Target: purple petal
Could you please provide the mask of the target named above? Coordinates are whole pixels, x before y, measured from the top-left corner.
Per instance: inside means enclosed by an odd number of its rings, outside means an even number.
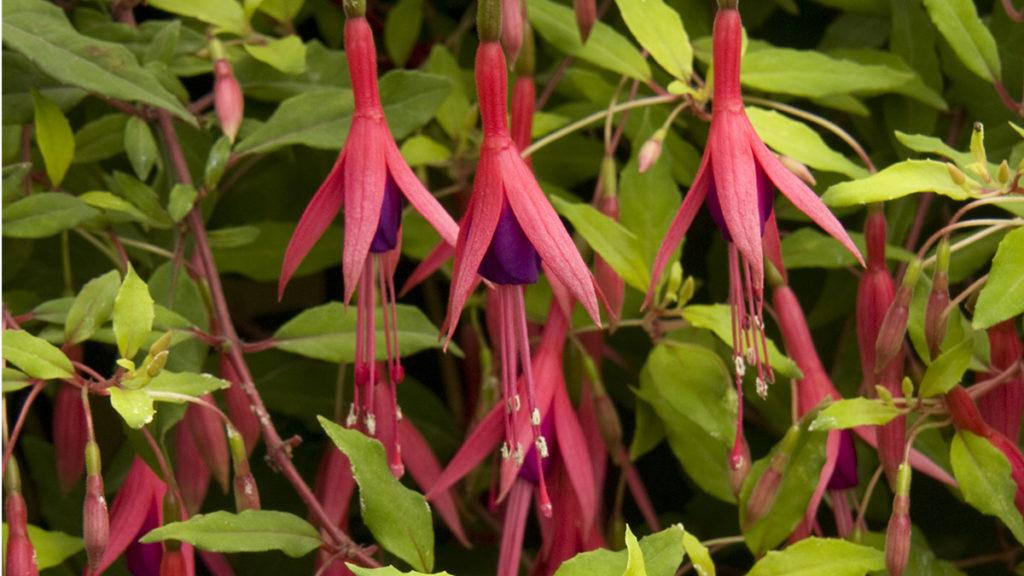
[[[519,471],[519,476],[525,480],[535,485],[540,482],[541,470],[547,476],[554,461],[557,444],[555,437],[555,430],[554,411],[549,411],[541,423],[541,433],[547,442],[549,449],[549,456],[538,460],[536,447],[535,445],[529,450]]]
[[[126,563],[130,572],[135,576],[159,576],[162,553],[162,544],[159,542],[143,544],[135,540],[128,547],[125,554]],[[152,501],[142,526],[138,533],[140,537],[161,525],[161,521],[159,507],[160,503],[155,497]]]
[[[507,201],[505,201],[493,236],[479,268],[479,274],[496,284],[507,285],[516,285],[531,284],[537,282],[540,265],[540,258],[524,232]]]
[[[393,178],[389,173],[386,180],[378,225],[370,247],[370,253],[382,253],[391,251],[397,246],[399,237],[403,204],[401,194]]]
[[[828,483],[828,489],[833,490],[841,490],[856,487],[858,484],[857,465],[857,459],[856,452],[853,440],[853,434],[848,430],[841,431],[837,462],[831,477]]]

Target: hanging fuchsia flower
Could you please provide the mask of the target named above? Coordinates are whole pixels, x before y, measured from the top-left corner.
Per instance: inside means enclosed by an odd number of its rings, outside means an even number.
[[[1006,437],[1013,439],[1019,438],[1022,413],[1024,409],[1024,377],[1018,371],[1015,376],[1002,383],[978,400],[978,408],[987,422]],[[992,371],[985,375],[989,378],[993,378],[1021,361],[1024,356],[1024,349],[1015,327],[1015,319],[1010,319],[989,328],[988,333]]]
[[[692,186],[675,217],[657,255],[646,302],[650,303],[662,272],[693,220],[701,204],[706,201],[712,217],[729,243],[730,290],[733,324],[733,355],[737,388],[742,403],[741,377],[750,363],[756,367],[758,392],[763,396],[774,377],[768,362],[763,320],[763,231],[773,205],[772,184],[784,194],[790,201],[863,262],[857,249],[842,226],[813,191],[787,169],[759,138],[745,114],[740,85],[740,67],[742,36],[742,25],[735,1],[722,1],[716,15],[713,34],[713,56],[715,87],[710,133],[703,157]],[[737,441],[732,457],[734,470],[743,465],[741,441]]]
[[[397,337],[395,294],[393,275],[398,256],[403,196],[438,231],[444,241],[454,244],[458,235],[458,226],[420,182],[402,157],[390,133],[380,101],[377,82],[376,51],[371,29],[365,17],[365,2],[344,2],[347,18],[345,32],[345,50],[352,82],[355,110],[347,141],[331,171],[308,205],[286,250],[279,286],[280,295],[305,256],[328,227],[344,203],[345,207],[345,240],[343,248],[344,301],[348,303],[358,287],[355,391],[348,421],[349,426],[360,426],[371,435],[375,433],[374,392],[377,380],[375,309],[378,290],[384,307],[383,322],[387,361],[386,368],[388,384],[394,388],[404,377]],[[402,475],[403,469],[400,458],[390,463],[396,475]]]
[[[493,283],[500,311],[498,324],[502,390],[505,406],[505,443],[501,450],[504,460],[520,466],[528,449],[524,450],[519,431],[522,400],[516,385],[520,370],[524,381],[528,422],[539,459],[547,455],[545,440],[540,430],[542,414],[538,406],[531,363],[523,296],[523,286],[536,282],[542,262],[550,277],[565,286],[570,294],[581,302],[595,322],[600,322],[595,282],[564,227],[543,193],[510,136],[507,125],[507,89],[506,62],[498,40],[501,28],[499,0],[486,0],[479,3],[478,23],[481,41],[476,58],[476,79],[484,137],[472,195],[457,242],[448,313],[443,330],[450,340],[467,299],[481,276]],[[543,479],[539,488],[544,493]]]

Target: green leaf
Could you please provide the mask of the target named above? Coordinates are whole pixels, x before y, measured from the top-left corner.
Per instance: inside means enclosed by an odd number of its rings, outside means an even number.
[[[149,5],[165,11],[192,18],[219,27],[222,31],[236,34],[242,36],[250,30],[241,5],[235,0],[148,0]]]
[[[35,552],[37,568],[43,570],[61,565],[69,558],[81,551],[85,547],[82,538],[69,535],[62,532],[45,530],[29,523],[26,530]],[[3,550],[7,551],[8,525],[5,521],[2,526],[3,534]]]
[[[716,570],[708,548],[703,545],[694,535],[688,532],[684,532],[683,539],[683,543],[686,553],[689,557],[698,576],[716,576]]]
[[[839,269],[857,265],[857,261],[849,251],[834,238],[812,227],[804,227],[787,234],[781,242],[783,258],[787,269],[812,268],[824,268]],[[886,245],[886,259],[908,262],[914,258],[914,254],[898,246]],[[849,232],[850,237],[863,254],[866,250],[863,233]]]
[[[771,47],[748,51],[742,60],[741,81],[743,85],[760,91],[813,98],[840,95],[867,95],[896,91],[917,78],[913,73],[898,70],[885,65],[867,65],[846,59],[830,57],[820,52]]]
[[[95,278],[86,283],[82,288],[68,312],[65,322],[65,341],[71,344],[77,344],[90,338],[111,316],[116,295],[120,286],[120,275],[115,269],[103,275]]]
[[[813,576],[823,574],[831,576],[864,576],[866,573],[885,569],[885,556],[883,552],[870,547],[860,545],[844,540],[811,537],[800,541],[781,551],[770,551],[754,565],[747,576]]]
[[[222,511],[197,515],[185,521],[171,523],[155,529],[141,538],[141,542],[148,543],[172,540],[187,542],[203,550],[222,553],[257,552],[277,550],[295,558],[304,556],[323,545],[317,529],[301,518],[286,512],[266,510],[246,510],[238,514]]]
[[[412,167],[425,166],[442,166],[450,159],[452,152],[449,148],[425,135],[419,134],[406,139],[401,145],[400,150],[407,163]]]
[[[45,192],[30,195],[5,206],[2,212],[3,227],[3,235],[7,237],[32,239],[48,237],[72,228],[101,214],[78,198],[62,192]]]
[[[302,8],[305,0],[263,0],[259,3],[258,10],[281,22],[291,22],[298,14]]]
[[[662,422],[671,448],[685,471],[703,491],[726,502],[734,501],[730,480],[728,457],[735,434],[736,397],[730,372],[720,358],[710,350],[697,345],[667,342],[654,348],[641,371],[638,396],[652,407]]]
[[[974,158],[968,153],[960,152],[953,148],[937,137],[919,134],[908,134],[898,130],[894,132],[897,140],[906,147],[916,152],[941,156],[955,162],[959,167],[963,168],[975,162]]]
[[[342,303],[333,302],[307,309],[284,324],[273,336],[274,346],[279,349],[316,359],[334,363],[352,363],[355,359],[356,325],[356,312],[354,308],[346,309]],[[403,356],[411,355],[423,350],[440,347],[439,331],[416,306],[398,304],[396,308],[399,346]],[[376,348],[379,361],[387,358],[383,331],[378,330]],[[382,325],[382,309],[376,308],[377,326]]]
[[[731,347],[732,343],[731,311],[728,305],[696,305],[686,306],[682,311],[683,317],[694,326],[712,331],[722,342]],[[798,378],[802,377],[800,370],[793,361],[781,353],[773,340],[767,339],[769,361],[773,369],[778,373],[791,378]]]
[[[160,228],[170,228],[175,223],[162,205],[158,194],[149,186],[131,175],[118,171],[114,171],[111,184],[114,191],[137,207],[149,220],[149,225]]]
[[[542,37],[563,52],[600,67],[636,79],[644,81],[651,79],[651,69],[640,53],[630,42],[611,27],[599,20],[595,23],[587,42],[583,43],[580,38],[573,10],[566,6],[547,0],[527,0],[527,12],[530,23]]]
[[[799,425],[793,425],[782,439],[767,456],[754,462],[739,495],[740,522],[748,548],[757,556],[781,544],[792,532],[804,517],[809,503],[819,481],[822,468],[825,464],[827,431],[809,431],[808,421],[804,419]],[[782,459],[781,479],[777,485],[776,492],[766,512],[760,519],[747,519],[748,502],[754,488],[773,464],[778,459]]]
[[[645,293],[650,282],[649,269],[643,265],[644,259],[638,240],[628,229],[588,204],[567,201],[557,196],[551,196],[550,200],[556,210],[570,221],[575,229],[626,283]]]
[[[198,195],[198,191],[193,185],[178,183],[171,190],[168,203],[167,210],[171,218],[177,223],[184,219],[191,210]]]
[[[10,367],[5,366],[2,370],[2,390],[4,394],[18,391],[32,385],[32,381],[30,380],[29,376],[20,371]]]
[[[388,12],[384,29],[384,45],[386,53],[396,67],[404,67],[420,35],[423,19],[423,11],[422,0],[399,0]]]
[[[961,430],[953,437],[950,454],[953,472],[966,501],[981,512],[998,517],[1010,530],[1019,542],[1024,543],[1024,519],[1015,504],[1016,484],[1011,474],[1011,466],[1006,456],[986,439],[966,431]]]
[[[693,51],[679,14],[661,0],[617,0],[616,3],[627,26],[637,40],[665,70],[678,79],[688,80],[692,72]]]
[[[165,370],[147,384],[145,390],[149,392],[167,392],[197,397],[230,387],[230,382],[206,373],[180,372],[169,372]],[[154,398],[160,401],[174,401],[167,396]]]
[[[991,266],[987,282],[979,293],[971,326],[977,329],[983,329],[1020,314],[1024,311],[1024,228],[1016,228],[1005,236],[1000,242]]]
[[[639,546],[637,539],[628,525],[625,527],[625,541],[627,549],[627,564],[622,576],[647,576],[643,553]]]
[[[878,399],[871,399],[859,397],[832,402],[824,408],[816,417],[809,427],[811,431],[845,429],[868,425],[875,426],[885,424],[902,413],[899,409]]]
[[[767,110],[755,107],[746,107],[747,115],[758,134],[766,144],[778,152],[791,157],[813,168],[839,173],[854,178],[861,178],[868,175],[867,171],[828,146],[818,133],[803,123],[772,110]]]
[[[90,206],[101,210],[124,213],[139,222],[148,224],[152,221],[130,202],[110,192],[104,191],[92,191],[81,194],[78,198]]]
[[[139,429],[152,421],[156,412],[153,398],[143,389],[126,389],[115,386],[109,389],[111,405],[124,420],[131,429]]]
[[[957,200],[965,200],[970,196],[965,189],[953,181],[945,164],[941,162],[930,160],[906,160],[892,165],[877,173],[858,180],[838,183],[832,186],[823,194],[822,199],[826,204],[835,207],[866,204],[886,201],[904,197],[915,193],[932,192]]]
[[[292,35],[271,41],[264,45],[252,44],[244,44],[244,49],[254,58],[269,65],[285,74],[296,75],[304,73],[306,69],[306,47],[298,36]]]
[[[254,222],[253,225],[228,228],[211,232],[211,245],[219,270],[223,273],[238,273],[259,281],[277,281],[280,271],[278,263],[282,262],[286,247],[295,227],[294,223],[278,222]],[[339,264],[342,235],[340,226],[332,225],[305,258],[296,273],[296,277],[310,274]],[[253,242],[258,237],[259,242]]]
[[[216,251],[222,249],[238,248],[252,244],[259,238],[264,235],[262,227],[246,225],[242,226],[216,229],[209,232],[208,237],[211,247]]]
[[[378,441],[368,437],[356,430],[346,429],[322,417],[318,417],[321,425],[335,444],[349,459],[353,474],[359,487],[359,502],[363,520],[381,546],[405,561],[418,571],[431,572],[434,562],[434,535],[430,508],[422,495],[403,486],[390,470],[384,448]]]
[[[349,563],[345,565],[357,576],[453,576],[447,572],[442,572],[429,574],[413,570],[405,572],[401,571],[393,566],[388,566],[377,568],[368,568]]]
[[[673,576],[682,562],[686,553],[684,548],[685,532],[681,525],[676,524],[659,532],[641,538],[637,544],[647,576]],[[555,576],[623,576],[630,561],[630,556],[627,550],[610,551],[606,548],[581,553],[563,563],[555,573]]]
[[[979,17],[973,0],[924,0],[924,4],[929,16],[939,31],[947,41],[963,64],[972,72],[990,83],[1001,78],[1001,65],[996,41]]]
[[[157,145],[149,126],[145,121],[133,115],[126,123],[124,134],[124,148],[135,173],[140,180],[146,180],[159,155]]]
[[[967,338],[944,352],[929,365],[920,385],[920,395],[925,398],[943,394],[960,382],[969,367],[973,349],[973,343],[971,338]]]
[[[204,174],[204,183],[209,190],[215,190],[217,187],[226,169],[231,154],[232,142],[225,136],[221,136],[212,146],[206,162]]]
[[[99,40],[79,34],[68,21],[64,13],[57,5],[41,0],[6,0],[3,4],[3,43],[23,54],[47,74],[65,83],[120,100],[141,102],[167,110],[191,124],[195,124],[194,118],[171,93],[164,88],[150,73],[140,67],[134,55],[123,45]]]
[[[33,378],[46,380],[51,379],[64,379],[71,378],[75,372],[71,362],[62,351],[46,341],[23,330],[16,330],[8,329],[3,331],[3,358]]]
[[[113,328],[116,338],[118,348],[121,358],[132,359],[149,335],[152,328],[154,317],[154,302],[145,283],[135,272],[133,268],[129,265],[126,275],[116,295],[113,311]]]
[[[75,139],[69,123],[59,107],[44,95],[34,90],[32,94],[35,112],[34,119],[35,138],[42,154],[45,163],[47,174],[53,187],[59,187],[74,157],[75,149]]]
[[[324,89],[304,93],[284,101],[265,123],[239,143],[236,149],[237,154],[266,153],[285,146],[300,144],[319,149],[339,150],[345,142],[354,110],[351,89]],[[382,76],[380,87],[381,99],[392,135],[400,139],[429,121],[450,89],[450,82],[442,77],[412,71],[398,70]]]

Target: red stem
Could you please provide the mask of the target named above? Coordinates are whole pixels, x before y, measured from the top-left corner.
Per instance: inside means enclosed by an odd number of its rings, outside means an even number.
[[[30,408],[39,394],[45,386],[45,381],[38,381],[33,387],[25,401],[20,412],[3,453],[3,468],[5,471],[10,457],[16,444]]]

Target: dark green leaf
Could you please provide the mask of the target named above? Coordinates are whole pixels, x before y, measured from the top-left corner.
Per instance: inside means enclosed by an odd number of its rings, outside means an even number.
[[[276,222],[255,222],[251,225],[211,231],[211,246],[220,271],[224,273],[238,273],[259,281],[276,281],[280,274],[279,263],[283,261],[284,252],[295,227],[294,223]],[[342,235],[340,226],[330,226],[320,240],[305,258],[296,273],[297,278],[339,264]]]
[[[174,186],[170,193],[167,210],[170,216],[175,222],[179,222],[185,218],[191,210],[194,203],[198,195],[197,189],[193,185],[179,183]]]
[[[380,443],[357,430],[346,429],[320,416],[321,425],[335,444],[348,458],[351,463],[353,474],[359,487],[359,502],[363,520],[381,546],[407,562],[415,569],[430,573],[434,563],[434,535],[430,509],[423,496],[405,487],[393,475],[388,465],[385,450]]]
[[[135,173],[140,180],[146,180],[158,157],[157,145],[149,126],[146,122],[139,118],[132,116],[126,123],[124,134],[124,148]]]
[[[217,27],[226,32],[243,35],[250,30],[241,6],[236,0],[148,0],[149,4],[156,8],[184,16],[194,18]]]
[[[120,113],[106,115],[84,125],[75,135],[75,157],[73,163],[78,164],[101,161],[116,156],[124,151],[124,135],[128,117]]]
[[[44,238],[72,228],[100,214],[78,198],[62,192],[44,192],[25,197],[4,207],[3,212],[3,236],[15,238]]]
[[[120,100],[139,101],[165,109],[192,124],[196,121],[174,96],[159,84],[153,76],[139,66],[135,57],[127,48],[119,44],[97,40],[80,34],[72,27],[60,7],[42,0],[6,0],[3,4],[3,36],[5,44],[22,53],[46,73],[68,84]]]
[[[141,538],[141,542],[146,543],[174,540],[190,543],[203,550],[224,553],[255,552],[278,550],[292,557],[302,557],[322,545],[318,531],[302,518],[286,512],[266,510],[247,510],[235,515],[224,511],[197,515],[183,522],[174,522],[153,530]]]
[[[1024,226],[1009,232],[1000,242],[991,266],[987,282],[979,293],[971,326],[977,329],[983,329],[1020,314],[1024,311]]]
[[[419,37],[423,19],[423,13],[422,0],[400,0],[388,11],[384,31],[384,45],[387,55],[397,68],[404,67]]]
[[[8,329],[3,331],[3,358],[26,373],[29,377],[47,380],[71,378],[75,372],[71,362],[62,351],[44,340],[25,331]]]
[[[1016,484],[1011,475],[1011,466],[1005,455],[986,439],[966,431],[959,431],[953,438],[950,455],[954,475],[967,502],[981,512],[998,517],[1010,530],[1019,542],[1024,543],[1024,519],[1015,504]]]
[[[727,305],[692,305],[684,308],[682,312],[684,318],[695,327],[711,330],[720,340],[729,346],[732,347],[731,311]],[[768,338],[768,359],[773,369],[777,372],[788,377],[795,378],[802,377],[799,369],[794,362],[780,352],[774,342]]]
[[[995,39],[979,17],[974,2],[970,0],[924,0],[924,4],[932,21],[965,66],[972,72],[987,81],[991,82],[1001,77],[1001,64]]]

